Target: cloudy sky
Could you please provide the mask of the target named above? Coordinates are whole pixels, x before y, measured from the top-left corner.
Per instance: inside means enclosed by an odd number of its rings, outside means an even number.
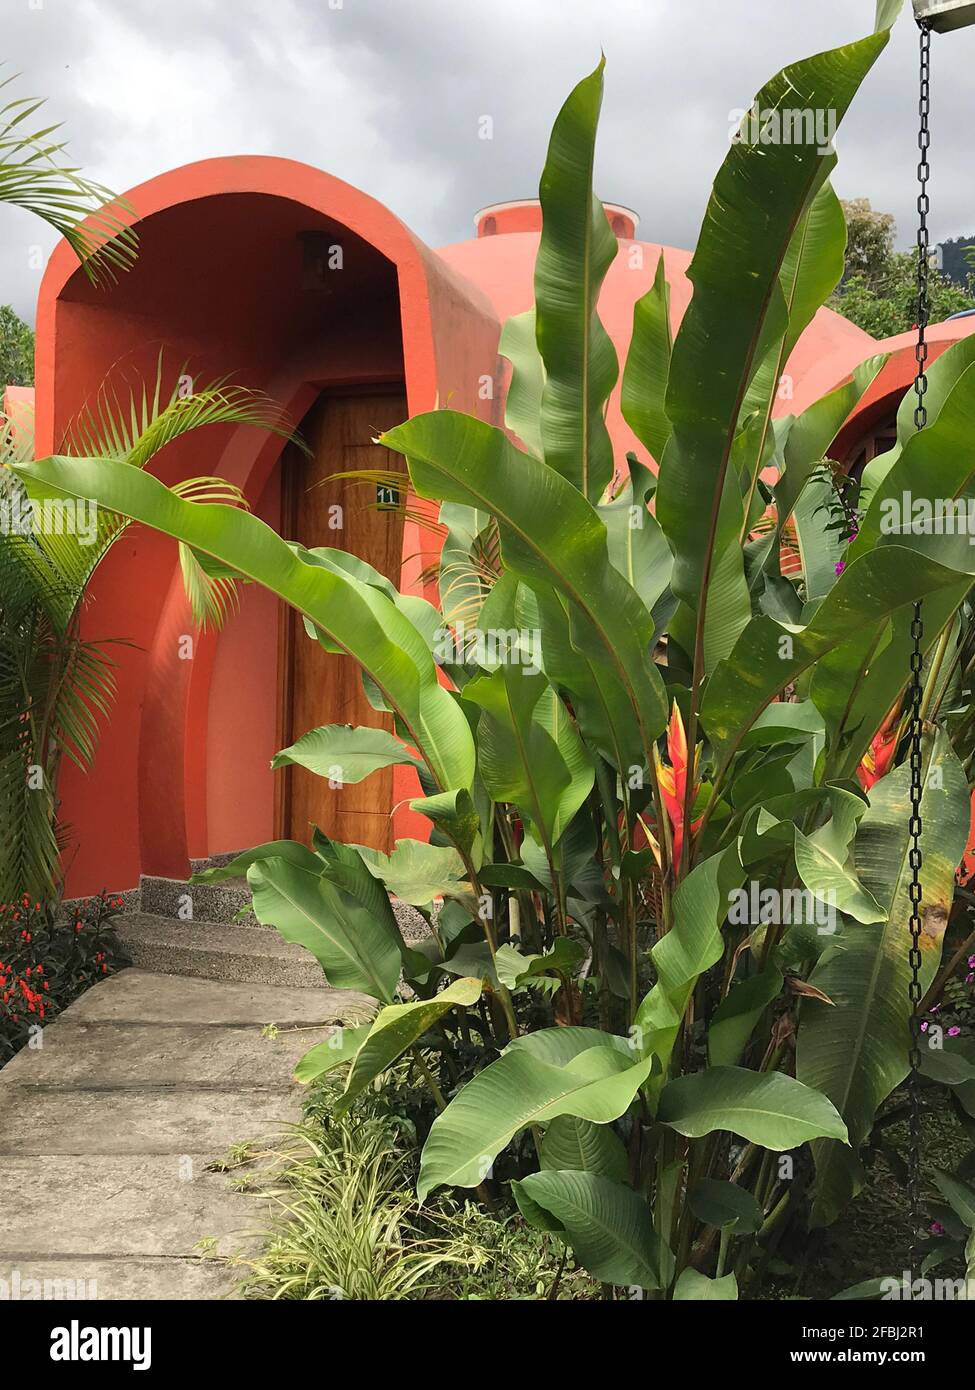
[[[645,239],[692,248],[713,175],[727,148],[730,111],[746,107],[765,80],[788,61],[861,36],[873,27],[874,0],[164,0],[0,0],[3,71],[23,74],[5,94],[46,96],[49,121],[64,121],[72,156],[92,176],[121,192],[163,170],[208,156],[254,152],[292,157],[327,169],[383,200],[434,247],[469,236],[473,211],[491,201],[534,195],[551,122],[568,89],[606,53],[606,91],[597,173],[599,195],[638,209]],[[900,245],[912,240],[916,146],[916,29],[905,17],[840,133],[837,187],[842,197],[865,196],[898,218]],[[975,29],[935,39],[933,225],[935,239],[975,232],[975,184],[970,140],[975,114]],[[32,321],[40,275],[30,248],[52,244],[26,214],[3,208],[0,212],[0,298]],[[494,138],[478,137],[490,115]]]

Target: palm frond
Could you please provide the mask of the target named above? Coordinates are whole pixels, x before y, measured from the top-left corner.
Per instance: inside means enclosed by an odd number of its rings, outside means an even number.
[[[40,126],[31,120],[45,103],[39,98],[15,98],[0,108],[0,201],[23,208],[44,220],[67,240],[78,257],[86,276],[95,286],[111,283],[132,266],[137,256],[138,238],[131,224],[132,206],[104,186],[85,177],[78,168],[67,162],[65,143],[52,140],[60,125]],[[6,88],[17,76],[13,75],[0,82],[0,89]]]
[[[163,391],[163,360],[160,354],[154,382],[140,383],[124,394],[117,383],[104,383],[91,403],[83,409],[66,433],[62,451],[71,455],[124,461],[142,469],[150,464],[164,448],[188,434],[212,425],[247,425],[267,430],[301,446],[280,407],[268,396],[222,379],[187,394],[179,383],[186,381],[186,373],[177,373],[177,384],[168,394]],[[74,530],[47,528],[37,538],[39,548],[54,568],[74,585],[80,595],[97,565],[129,524],[121,518],[99,508],[90,520],[94,532],[79,535],[80,519]],[[181,555],[181,566],[195,618],[204,624],[218,624],[230,609],[223,575],[211,586],[211,572]],[[209,475],[177,483],[173,490],[189,500],[247,506],[239,487]],[[35,501],[46,500],[36,491]]]

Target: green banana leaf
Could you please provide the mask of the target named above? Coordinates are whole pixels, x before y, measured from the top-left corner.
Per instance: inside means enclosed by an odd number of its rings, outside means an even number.
[[[545,381],[545,370],[536,342],[536,312],[534,306],[523,313],[509,317],[503,326],[498,348],[499,355],[504,357],[511,363],[512,373],[505,400],[505,425],[516,435],[527,452],[540,459],[544,456],[541,432],[541,416],[542,398]]]
[[[663,458],[672,427],[666,412],[666,397],[673,345],[670,317],[670,297],[663,252],[661,252],[652,288],[634,303],[633,329],[621,386],[621,410],[625,421],[658,465]]]
[[[556,1117],[547,1127],[541,1146],[540,1161],[542,1170],[586,1172],[625,1185],[629,1180],[629,1166],[625,1146],[610,1126],[596,1123],[569,1115]]]
[[[652,1069],[652,1058],[637,1061],[614,1048],[598,1044],[579,1053],[559,1067],[519,1049],[508,1048],[499,1059],[478,1073],[435,1119],[422,1152],[418,1191],[421,1201],[439,1184],[474,1187],[486,1177],[497,1154],[526,1126],[545,1123],[563,1114],[605,1124],[623,1115]]]
[[[446,987],[431,999],[387,1006],[378,1013],[356,1052],[342,1096],[335,1106],[336,1116],[346,1113],[357,1096],[379,1075],[390,1067],[395,1060],[422,1038],[425,1033],[451,1009],[458,1006],[468,1007],[476,1003],[482,992],[481,979],[461,978]]]
[[[232,506],[185,502],[154,477],[124,463],[54,456],[19,468],[29,489],[33,479],[65,496],[94,498],[101,506],[181,540],[283,598],[313,622],[337,648],[354,657],[398,715],[443,791],[471,786],[474,773],[474,747],[468,723],[450,693],[439,684],[437,670],[424,638],[393,602],[375,588],[315,561],[311,554],[300,555],[256,516]]]
[[[617,252],[617,242],[592,185],[597,123],[602,100],[604,59],[574,88],[555,120],[539,190],[543,223],[535,270],[536,338],[546,374],[541,399],[541,432],[545,462],[595,504],[613,476],[612,447],[604,418],[605,405],[618,376],[616,351],[595,310],[604,275]]]
[[[904,765],[877,783],[870,791],[870,806],[862,818],[855,843],[857,866],[862,880],[888,913],[886,923],[871,925],[847,924],[810,976],[810,983],[833,1000],[833,1008],[811,999],[803,1001],[797,1053],[797,1077],[829,1096],[848,1124],[853,1151],[831,1143],[814,1146],[817,1174],[814,1220],[826,1225],[858,1189],[862,1176],[854,1151],[869,1134],[877,1109],[907,1074],[909,1035],[909,818],[909,767]],[[925,741],[922,818],[922,992],[929,987],[940,962],[943,935],[953,895],[954,873],[966,845],[969,822],[968,781],[943,731]]]
[[[646,753],[667,722],[667,704],[662,682],[651,655],[653,627],[649,612],[626,580],[609,564],[605,526],[583,495],[552,469],[515,449],[503,432],[473,418],[448,410],[418,416],[382,436],[383,445],[406,455],[414,487],[421,496],[437,497],[490,511],[498,520],[505,566],[530,586],[550,586],[566,602],[573,648],[606,668],[628,698]]]
[[[672,586],[688,613],[681,629],[702,633],[706,671],[728,654],[747,625],[751,611],[739,542],[743,518],[738,482],[727,475],[744,397],[755,370],[777,336],[766,324],[783,300],[779,279],[795,231],[829,166],[816,144],[762,144],[734,142],[716,180],[689,274],[695,291],[674,346],[666,408],[674,429],[661,466],[656,514],[676,556]],[[762,89],[754,103],[760,112],[786,108],[833,112],[841,121],[859,86],[888,41],[883,33],[788,66]],[[706,403],[702,401],[702,384],[708,383]]]
[[[285,940],[305,946],[320,963],[331,986],[341,989],[360,990],[386,1003],[391,1003],[401,970],[401,944],[382,919],[377,919],[343,888],[282,858],[271,858],[253,863],[247,873],[255,914],[261,923],[275,926]]]
[[[825,1095],[780,1072],[760,1073],[741,1068],[719,1066],[674,1078],[662,1091],[657,1113],[658,1121],[691,1138],[699,1138],[716,1130],[728,1131],[762,1147],[781,1152],[822,1136],[847,1142],[847,1129],[836,1109]]]
[[[341,785],[358,783],[375,771],[395,765],[420,766],[422,762],[391,734],[382,729],[347,725],[327,725],[312,730],[304,734],[292,745],[280,751],[272,760],[272,769],[294,764]]]
[[[538,1208],[550,1218],[545,1228],[556,1230],[585,1268],[604,1282],[632,1288],[665,1289],[673,1279],[674,1259],[669,1249],[651,1227],[649,1207],[642,1195],[606,1177],[582,1171],[541,1171],[512,1184],[517,1202],[529,1221]]]

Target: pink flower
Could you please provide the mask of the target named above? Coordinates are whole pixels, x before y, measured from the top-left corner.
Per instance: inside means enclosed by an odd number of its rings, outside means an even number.
[[[928,1030],[930,1025],[927,1021],[923,1021],[920,1026],[920,1031],[925,1034]]]
[[[975,973],[970,973],[966,976],[965,983],[968,985],[972,985],[975,981]]]
[[[948,1029],[948,1037],[955,1037],[961,1035],[961,1028],[957,1026],[953,1026]]]
[[[930,1226],[930,1231],[933,1235],[940,1236],[945,1234],[945,1230],[939,1221],[933,1221]]]
[[[837,577],[841,576],[846,567],[846,563],[843,559],[835,563],[834,570]]]

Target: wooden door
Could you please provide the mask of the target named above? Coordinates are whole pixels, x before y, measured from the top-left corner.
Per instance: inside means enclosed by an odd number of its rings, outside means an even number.
[[[355,469],[404,469],[403,457],[372,444],[375,435],[405,420],[407,413],[402,387],[364,393],[322,396],[302,424],[300,433],[312,451],[310,457],[290,448],[284,459],[283,534],[309,547],[326,546],[355,553],[397,584],[401,573],[403,522],[399,510],[379,510],[377,486],[348,480],[329,480],[331,475]],[[336,722],[392,729],[392,718],[373,709],[363,692],[359,669],[349,657],[329,653],[305,633],[301,618],[287,609],[282,655],[281,746],[286,746],[311,729]],[[393,769],[375,772],[362,782],[339,788],[300,767],[280,770],[279,817],[284,836],[309,843],[312,824],[340,841],[364,844],[387,851],[392,848]]]

